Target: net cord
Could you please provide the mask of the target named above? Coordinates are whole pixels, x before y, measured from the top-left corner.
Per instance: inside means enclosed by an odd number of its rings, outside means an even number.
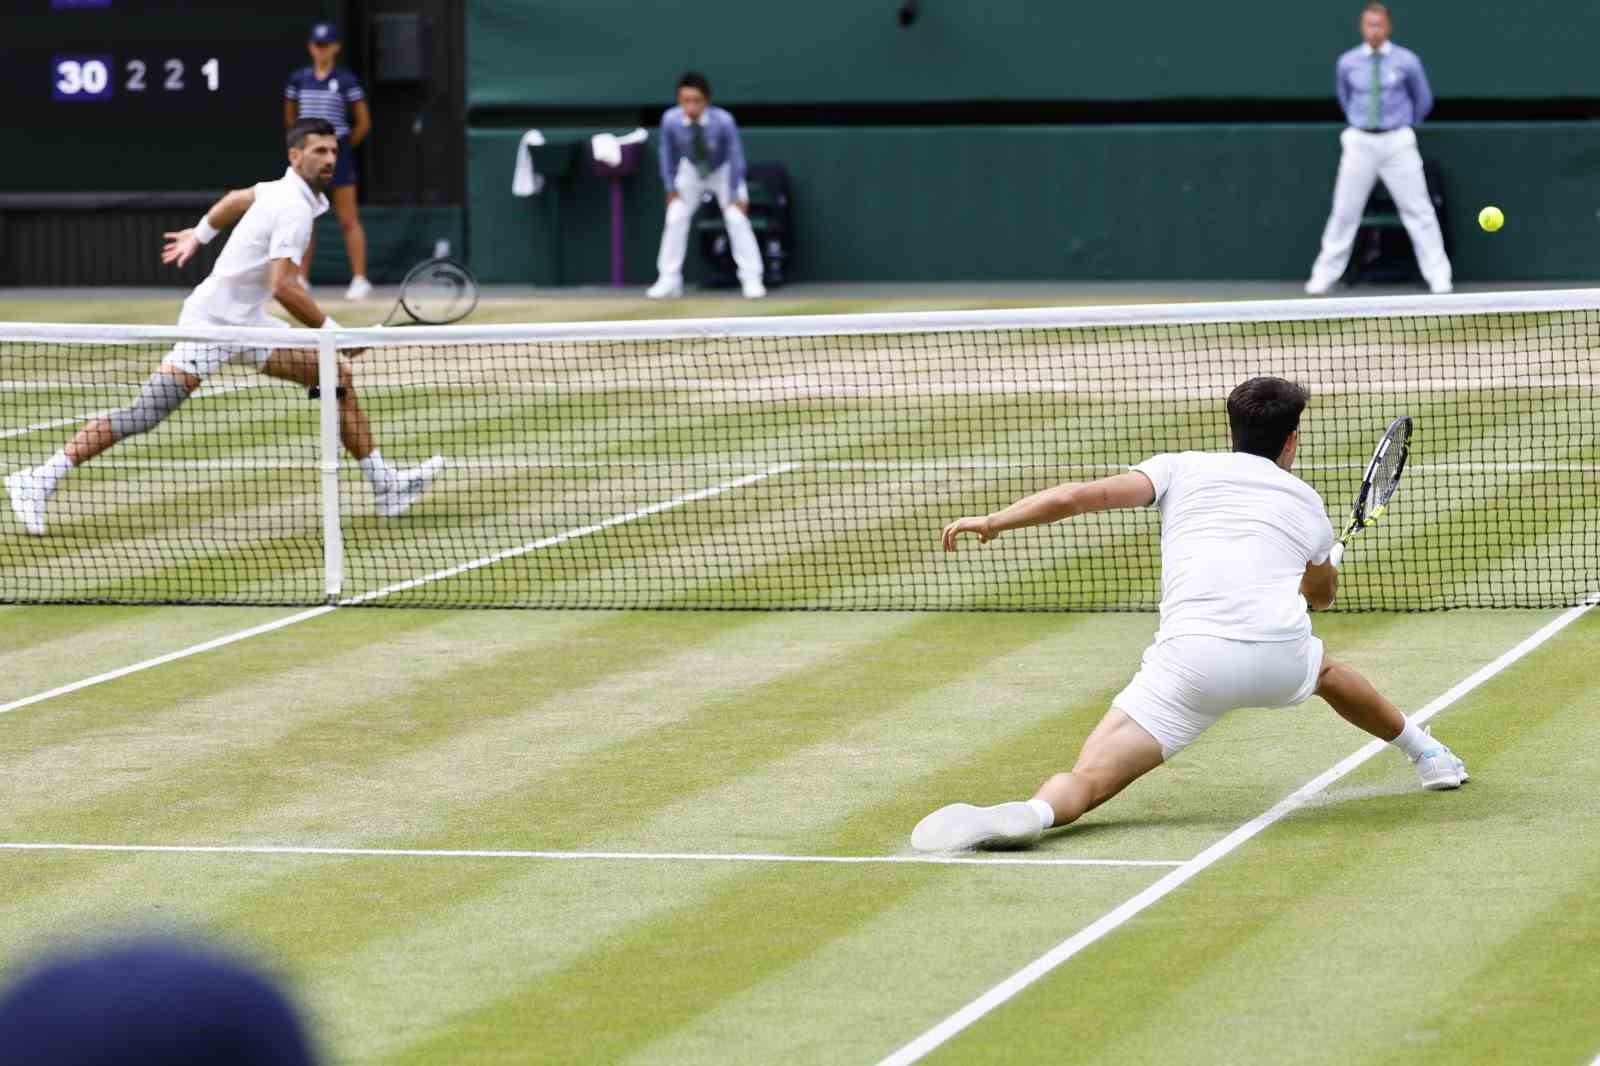
[[[1370,318],[1443,317],[1591,310],[1600,310],[1600,288],[1447,295],[1086,307],[1053,307],[986,310],[604,322],[538,323],[480,326],[410,327],[401,334],[375,327],[330,331],[340,346],[380,347],[437,343],[481,343],[531,341],[628,341],[853,335],[920,334],[990,330],[1265,323]],[[262,347],[311,347],[319,344],[321,332],[302,328],[185,327],[11,322],[0,324],[0,340],[103,344],[177,341],[243,342]]]

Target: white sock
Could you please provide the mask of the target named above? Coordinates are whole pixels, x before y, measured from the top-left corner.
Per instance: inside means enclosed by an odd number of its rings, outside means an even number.
[[[1054,823],[1054,811],[1050,804],[1042,800],[1036,798],[1027,801],[1027,805],[1039,818],[1041,831],[1050,828]]]
[[[386,489],[394,481],[394,471],[382,457],[379,449],[374,449],[368,456],[358,461],[360,468],[372,486],[378,490]]]
[[[1402,732],[1389,743],[1399,749],[1410,759],[1414,761],[1419,757],[1424,750],[1433,745],[1432,739],[1420,729],[1408,718]]]
[[[35,469],[34,473],[46,497],[54,492],[58,484],[74,466],[63,449],[57,452],[45,463]]]

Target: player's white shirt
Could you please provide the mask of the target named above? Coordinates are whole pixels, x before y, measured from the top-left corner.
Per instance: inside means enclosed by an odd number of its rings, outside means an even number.
[[[1162,593],[1158,641],[1181,635],[1208,635],[1243,641],[1284,641],[1301,639],[1311,633],[1307,605],[1298,588],[1308,562],[1326,563],[1335,538],[1321,498],[1308,484],[1267,459],[1245,453],[1184,452],[1159,455],[1133,467],[1151,479],[1162,521]]]
[[[258,324],[262,309],[272,298],[270,278],[272,260],[287,258],[298,265],[310,240],[313,220],[329,208],[327,197],[315,191],[290,167],[281,179],[256,184],[254,202],[234,227],[210,275],[186,298],[184,309],[217,321],[245,325]]]

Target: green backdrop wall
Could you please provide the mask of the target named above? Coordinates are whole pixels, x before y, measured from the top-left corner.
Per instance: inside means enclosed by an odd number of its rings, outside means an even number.
[[[927,0],[915,25],[903,29],[895,22],[896,0],[810,0],[806,3],[751,4],[744,0],[697,0],[693,5],[615,0],[470,0],[467,6],[468,107],[638,105],[670,98],[673,79],[687,66],[708,71],[719,97],[731,103],[913,102],[959,100],[1127,101],[1184,98],[1331,99],[1332,65],[1337,53],[1357,43],[1358,0],[1231,0],[1227,3],[1069,3],[1016,0],[957,3]],[[1421,53],[1438,92],[1453,97],[1540,98],[1597,96],[1593,43],[1600,39],[1600,4],[1557,0],[1407,0],[1396,5],[1396,39]]]
[[[798,232],[796,280],[907,280],[1071,278],[1294,278],[1308,273],[1327,212],[1338,156],[1336,124],[1245,125],[747,129],[744,135],[750,159],[783,161],[793,177]],[[1422,153],[1444,167],[1457,279],[1585,279],[1600,276],[1600,123],[1442,123],[1421,128]],[[578,167],[548,193],[525,201],[509,194],[520,131],[475,129],[469,134],[469,242],[473,264],[485,280],[542,284],[602,284],[608,276],[608,220],[605,184]],[[628,274],[634,285],[650,281],[664,206],[653,153],[626,186]],[[1491,237],[1476,229],[1475,213],[1482,204],[1498,203],[1508,215],[1505,229]]]

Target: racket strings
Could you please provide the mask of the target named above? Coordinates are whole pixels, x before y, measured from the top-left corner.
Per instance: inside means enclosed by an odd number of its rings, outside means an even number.
[[[478,295],[476,282],[461,268],[448,260],[425,264],[415,271],[403,282],[400,300],[406,311],[419,322],[438,324],[453,322],[463,317],[476,306]]]

